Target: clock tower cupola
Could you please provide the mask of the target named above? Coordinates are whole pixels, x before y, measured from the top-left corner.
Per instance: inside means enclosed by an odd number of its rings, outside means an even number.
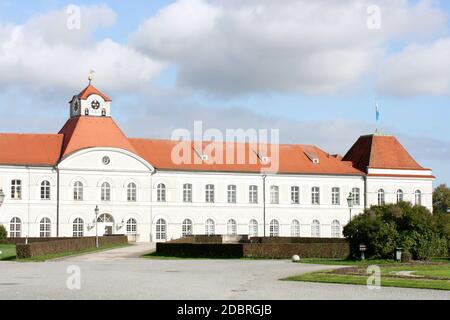
[[[82,91],[77,95],[74,96],[69,103],[70,105],[70,114],[71,118],[80,116],[99,117],[111,117],[111,99],[107,96],[94,87],[91,83],[91,76],[89,79],[89,85]]]

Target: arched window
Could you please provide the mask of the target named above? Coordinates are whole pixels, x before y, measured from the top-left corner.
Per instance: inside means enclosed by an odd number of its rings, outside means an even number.
[[[161,183],[157,185],[157,201],[160,202],[166,202],[166,188],[165,184]]]
[[[318,238],[319,238],[321,233],[320,232],[320,222],[318,220],[314,220],[311,224],[311,237]]]
[[[257,237],[258,235],[258,224],[257,220],[253,219],[249,221],[249,237]]]
[[[16,179],[11,181],[11,199],[18,200],[20,200],[22,197],[22,181]]]
[[[21,236],[21,219],[17,217],[15,217],[11,219],[10,224],[10,237],[13,238],[20,238]]]
[[[355,206],[359,206],[360,204],[360,189],[358,188],[353,188],[352,191],[353,205]]]
[[[333,188],[332,189],[332,204],[335,205],[340,205],[340,189],[341,188],[335,187]]]
[[[131,218],[127,220],[126,227],[126,231],[128,235],[136,235],[137,233],[137,220],[133,218]]]
[[[89,116],[89,110],[87,107],[85,110],[85,116]]]
[[[106,117],[106,109],[103,108],[101,112],[101,115],[104,117]]]
[[[205,234],[208,235],[215,235],[215,223],[212,219],[208,219],[205,224]]]
[[[233,219],[229,219],[227,223],[227,235],[231,235],[232,236],[237,235],[237,224],[235,220]]]
[[[255,204],[258,203],[258,187],[255,185],[253,185],[249,187],[249,201],[251,204]]]
[[[97,222],[100,223],[114,223],[114,218],[109,214],[103,214],[99,216]]]
[[[42,181],[41,185],[40,194],[41,200],[50,200],[51,194],[51,189],[50,182],[48,181]]]
[[[383,189],[379,189],[378,192],[378,205],[381,206],[385,205],[385,193]]]
[[[158,241],[162,241],[167,239],[167,224],[165,220],[163,219],[159,219],[156,224],[156,240]]]
[[[279,202],[279,187],[277,186],[271,186],[270,190],[271,200],[271,204],[278,204]]]
[[[269,227],[269,233],[270,237],[278,237],[279,235],[279,222],[275,219],[271,221]]]
[[[42,218],[40,222],[40,237],[42,238],[46,238],[51,237],[51,220],[48,218]]]
[[[293,220],[291,224],[291,237],[300,237],[300,222],[297,220]]]
[[[297,186],[292,186],[291,189],[291,200],[292,204],[299,204],[300,202],[300,188]]]
[[[132,182],[133,183],[129,183],[127,187],[127,201],[132,202],[136,202],[137,200],[137,188],[136,184]]]
[[[313,187],[311,190],[311,203],[314,205],[319,205],[320,203],[320,188],[318,187]]]
[[[400,188],[399,191],[398,189],[396,193],[397,199],[397,203],[403,202],[404,197],[403,196],[404,194],[402,190]]]
[[[341,228],[340,222],[338,220],[334,220],[332,223],[331,228],[331,237],[334,238],[340,238],[342,233]]]
[[[210,184],[208,184],[207,186],[206,184],[205,195],[205,201],[208,203],[214,203],[215,201],[215,189],[214,185]]]
[[[105,182],[104,182],[101,187],[101,201],[111,201],[111,188],[109,183]]]
[[[182,224],[182,236],[184,237],[193,235],[193,224],[191,220],[189,219],[185,219]]]
[[[422,194],[420,190],[416,190],[415,193],[415,205],[421,206],[422,204]]]
[[[84,223],[83,219],[79,218],[76,218],[73,222],[73,237],[83,237],[84,235]]]
[[[227,195],[228,201],[228,203],[236,203],[237,199],[237,189],[236,185],[228,185]]]
[[[82,201],[83,199],[83,186],[82,182],[77,181],[74,185],[73,194],[75,202],[76,201]]]
[[[184,184],[183,187],[183,202],[190,203],[193,201],[193,189],[192,184]]]

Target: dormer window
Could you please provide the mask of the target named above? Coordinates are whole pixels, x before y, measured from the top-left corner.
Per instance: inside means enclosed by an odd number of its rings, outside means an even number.
[[[313,164],[319,164],[320,162],[319,157],[315,154],[311,152],[306,152],[306,151],[304,152],[307,157],[308,157]]]
[[[85,116],[89,116],[89,110],[87,107],[85,110]]]
[[[106,117],[106,109],[103,108],[102,111],[102,117]]]

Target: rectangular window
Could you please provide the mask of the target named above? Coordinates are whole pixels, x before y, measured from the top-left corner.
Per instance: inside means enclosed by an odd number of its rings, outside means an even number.
[[[228,195],[227,193],[228,199],[228,203],[236,203],[237,201],[237,189],[236,185],[229,185],[228,188]]]
[[[258,187],[254,185],[253,185],[249,187],[249,203],[254,204],[258,203]]]
[[[192,202],[192,184],[184,184],[183,189],[183,202],[190,203]]]
[[[271,198],[271,204],[278,204],[279,202],[279,187],[277,186],[271,186],[270,191],[271,189],[271,194],[270,192]]]
[[[311,199],[311,203],[314,205],[319,205],[320,203],[320,188],[318,187],[314,187],[312,188]]]
[[[11,185],[11,199],[18,200],[20,200],[22,197],[22,185],[21,180],[12,180]]]
[[[340,205],[340,189],[336,187],[335,187],[333,188],[332,189],[332,204],[335,205]]]
[[[215,202],[214,195],[214,185],[209,184],[209,185],[206,186],[205,195],[205,201],[208,203],[213,203]]]
[[[299,204],[300,202],[300,188],[297,186],[292,186],[291,189],[291,198],[292,204]]]
[[[360,205],[360,189],[358,188],[354,188],[352,189],[353,205],[358,206]]]

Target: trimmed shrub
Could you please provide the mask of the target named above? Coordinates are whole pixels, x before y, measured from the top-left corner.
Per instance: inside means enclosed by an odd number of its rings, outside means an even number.
[[[6,228],[2,225],[0,225],[0,244],[2,244],[6,243],[7,236],[7,232]]]
[[[409,203],[404,202],[396,205],[374,206],[367,210],[361,215],[352,220],[344,229],[344,234],[350,243],[351,254],[354,256],[359,256],[359,244],[367,244],[367,256],[371,258],[393,258],[394,252],[396,247],[401,247],[410,253],[415,260],[426,260],[435,256],[447,256],[450,241],[449,234],[450,220],[441,216],[434,217],[429,210],[421,206],[413,206]]]
[[[408,251],[403,251],[401,257],[401,262],[403,263],[407,263],[411,261],[412,260],[412,256],[410,252]]]

